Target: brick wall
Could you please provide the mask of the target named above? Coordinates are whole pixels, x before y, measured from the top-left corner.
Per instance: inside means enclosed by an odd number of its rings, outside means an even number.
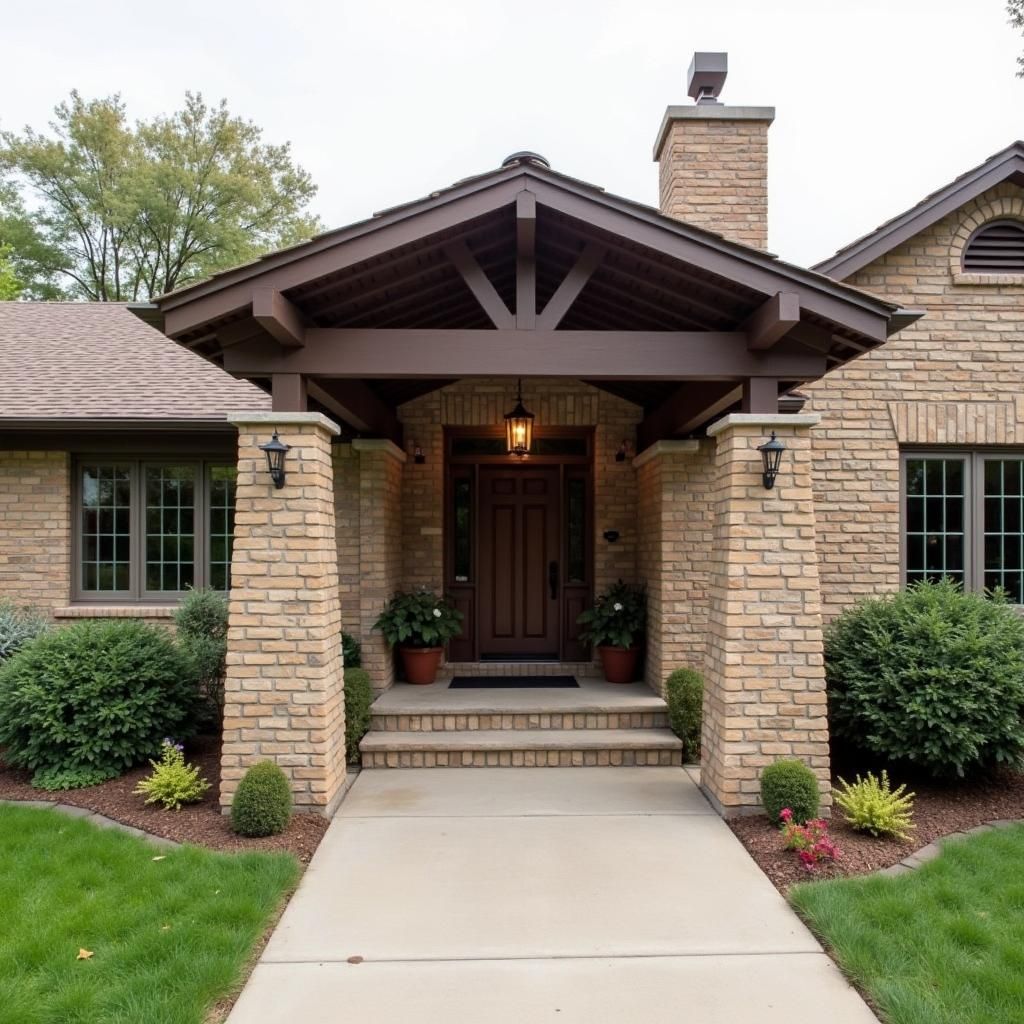
[[[815,515],[812,487],[811,416],[767,417],[731,415],[713,426],[717,444],[713,493],[714,523],[710,555],[710,599],[702,735],[702,784],[722,814],[755,813],[760,810],[759,780],[762,767],[782,757],[797,757],[810,765],[818,777],[825,808],[830,804],[829,755]],[[761,481],[761,458],[756,447],[768,429],[775,429],[787,448],[786,467],[774,489],[766,492]]]
[[[706,441],[662,441],[636,460],[638,488],[638,575],[647,585],[649,619],[659,627],[649,629],[645,677],[649,687],[663,693],[665,679],[674,669],[686,667],[703,672],[708,618],[708,593],[713,521],[712,490],[714,483],[714,444]]]
[[[0,456],[0,596],[19,604],[31,604],[52,612],[68,603],[70,592],[71,553],[70,528],[71,511],[70,460],[67,452],[1,451]]]
[[[767,185],[768,129],[771,123],[771,109],[758,111],[766,116],[730,118],[722,115],[724,108],[704,108],[706,116],[697,107],[686,110],[691,116],[671,120],[658,155],[660,209],[667,215],[761,249],[767,248]]]
[[[875,351],[862,356],[805,389],[811,397],[807,409],[822,414],[822,425],[814,432],[815,480],[823,604],[828,619],[863,596],[897,588],[900,583],[899,445],[1024,445],[1024,402],[1021,398],[1022,334],[1024,327],[1024,285],[1002,278],[964,275],[959,272],[962,248],[974,228],[994,217],[1024,218],[1024,189],[1010,183],[995,187],[849,278],[847,282],[908,306],[927,309],[926,316]]]
[[[338,799],[345,779],[344,710],[340,636],[341,631],[331,444],[329,439],[338,429],[321,415],[302,413],[274,413],[232,417],[239,429],[238,473],[230,603],[220,804],[227,809],[245,769],[257,761],[270,758],[283,768],[291,783],[296,807],[330,814]],[[287,457],[287,487],[276,491],[268,477],[264,453],[259,450],[271,422],[291,449]]]
[[[423,585],[439,590],[443,587],[444,426],[495,426],[503,423],[503,416],[516,401],[516,382],[511,380],[466,379],[400,406],[399,415],[404,425],[407,447],[417,444],[425,451],[426,463],[417,465],[411,458],[404,466],[402,484],[403,585],[408,588]],[[633,580],[636,572],[636,479],[630,461],[615,462],[615,454],[624,438],[635,452],[635,429],[643,414],[640,407],[577,381],[544,378],[523,380],[523,403],[536,415],[538,426],[595,426],[595,584],[598,592],[619,578]],[[609,529],[619,530],[620,538],[614,545],[603,540],[603,533]]]

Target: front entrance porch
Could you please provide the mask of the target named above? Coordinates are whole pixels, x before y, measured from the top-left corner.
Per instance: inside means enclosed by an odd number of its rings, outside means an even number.
[[[374,701],[371,729],[360,746],[364,768],[498,767],[563,767],[681,765],[683,744],[669,731],[665,701],[642,682],[614,685],[595,677],[579,676],[577,688],[550,688],[450,689],[447,677],[428,687],[397,684]],[[553,675],[561,666],[553,665],[548,670]]]
[[[585,604],[619,578],[647,584],[649,617],[645,679],[652,694],[661,693],[668,672],[689,665],[705,676],[702,785],[723,814],[757,809],[759,770],[780,755],[801,757],[816,770],[827,806],[829,775],[810,434],[819,417],[790,412],[792,389],[884,341],[900,324],[895,306],[558,174],[530,154],[518,154],[497,171],[161,298],[155,314],[175,339],[272,392],[274,413],[238,415],[239,461],[232,574],[222,802],[226,805],[247,765],[271,756],[289,772],[298,805],[331,813],[344,783],[343,686],[339,639],[343,627],[363,642],[364,664],[381,693],[394,683],[393,659],[371,627],[393,591],[421,586],[452,594],[467,612],[466,629],[449,656],[469,662],[513,656],[588,660],[571,628]],[[461,430],[486,439],[513,404],[520,375],[524,401],[536,415],[538,442],[571,428],[593,437],[582,469],[564,460],[555,475],[538,446],[522,461],[498,452],[500,467],[459,462],[450,440]],[[787,448],[775,486],[766,489],[758,447],[772,431]],[[281,488],[272,483],[261,448],[276,428],[288,449]],[[473,763],[517,750],[458,748]],[[589,757],[579,745],[566,750],[571,764]]]

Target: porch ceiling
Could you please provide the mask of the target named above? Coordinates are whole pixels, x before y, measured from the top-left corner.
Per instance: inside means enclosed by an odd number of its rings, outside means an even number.
[[[895,306],[566,177],[527,159],[426,198],[157,300],[155,313],[167,334],[225,368],[269,388],[274,377],[299,375],[310,387],[279,389],[291,401],[308,401],[363,432],[393,432],[395,406],[464,375],[574,375],[638,404],[657,420],[648,429],[669,437],[694,428],[735,401],[744,378],[769,378],[778,394],[881,343],[899,323]],[[701,390],[681,391],[687,379],[715,382]]]

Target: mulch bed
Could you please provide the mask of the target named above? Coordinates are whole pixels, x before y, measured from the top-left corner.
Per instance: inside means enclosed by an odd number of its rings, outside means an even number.
[[[0,763],[0,799],[53,800],[98,812],[115,820],[171,840],[232,852],[254,851],[291,853],[303,864],[308,863],[328,826],[328,821],[317,814],[295,813],[288,827],[281,835],[255,839],[241,837],[232,832],[228,820],[221,812],[218,801],[220,769],[220,739],[215,737],[201,737],[187,746],[186,756],[190,762],[198,764],[202,775],[212,784],[202,802],[184,807],[178,811],[167,811],[155,805],[145,806],[142,798],[131,791],[150,771],[148,765],[134,770],[119,778],[100,785],[80,789],[50,792],[32,788],[29,784],[30,773],[12,769]]]
[[[941,786],[930,783],[911,784],[908,788],[915,792],[914,809],[915,828],[911,842],[879,838],[853,831],[835,808],[828,830],[841,851],[841,858],[835,865],[818,867],[811,875],[801,866],[794,853],[783,849],[779,829],[762,815],[729,820],[728,824],[765,873],[783,894],[794,884],[814,878],[842,877],[869,873],[898,863],[913,852],[946,835],[996,819],[1024,819],[1024,775],[1002,770],[983,780]]]

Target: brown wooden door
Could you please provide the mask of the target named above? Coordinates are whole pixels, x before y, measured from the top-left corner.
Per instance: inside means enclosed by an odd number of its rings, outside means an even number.
[[[558,467],[509,468],[481,466],[479,481],[479,607],[479,656],[486,658],[559,657],[560,635],[559,609],[560,605],[560,477]]]

